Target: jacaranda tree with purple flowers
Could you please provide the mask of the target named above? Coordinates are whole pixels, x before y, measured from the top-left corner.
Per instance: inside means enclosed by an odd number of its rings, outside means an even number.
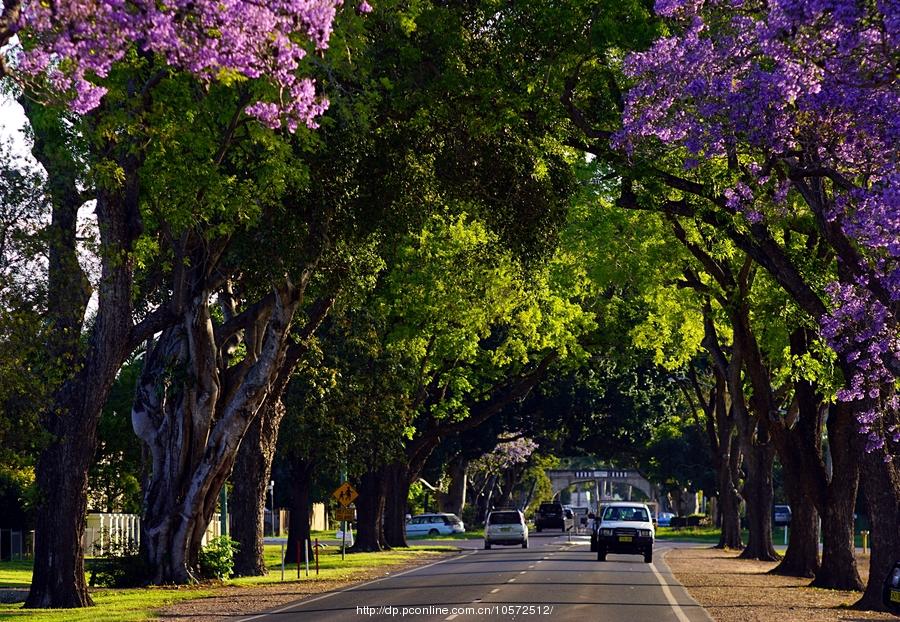
[[[108,88],[99,82],[132,50],[160,56],[169,68],[189,73],[206,82],[229,82],[262,78],[270,85],[263,97],[249,105],[246,112],[273,128],[285,127],[294,132],[299,123],[312,127],[329,102],[317,94],[313,80],[297,72],[311,45],[320,50],[327,47],[335,14],[343,0],[278,0],[261,3],[248,0],[161,0],[83,0],[71,2],[27,1],[6,3],[5,14],[17,9],[18,15],[1,32],[21,35],[20,40],[9,52],[2,73],[13,75],[33,92],[66,99],[74,112],[84,114],[97,107]]]
[[[200,266],[185,258],[205,244],[227,244],[231,234],[253,220],[294,179],[295,163],[287,166],[289,133],[315,126],[328,101],[315,91],[307,55],[326,49],[339,2],[334,0],[185,2],[181,1],[82,0],[70,2],[6,0],[0,13],[0,45],[7,46],[0,64],[0,75],[25,107],[35,137],[32,152],[46,171],[51,216],[48,273],[49,291],[42,335],[46,353],[68,371],[67,376],[49,387],[53,403],[40,416],[48,437],[37,464],[38,502],[34,575],[26,607],[74,607],[92,604],[85,582],[82,541],[86,509],[86,478],[96,444],[97,420],[116,374],[130,353],[162,330],[178,322],[184,311],[175,299],[161,304],[155,288],[167,281],[167,265],[179,273],[186,265]],[[94,201],[100,237],[97,247],[101,273],[95,275],[96,311],[89,309],[90,287],[76,255],[78,213],[88,201]],[[246,165],[246,160],[255,149],[266,149],[266,169]],[[234,158],[228,151],[242,141],[249,151]],[[184,260],[172,263],[160,258],[175,254]],[[210,285],[200,280],[191,283],[202,290]],[[265,128],[288,130],[279,137]]]
[[[833,307],[821,317],[822,333],[854,370],[841,399],[873,401],[860,416],[861,431],[868,435],[867,451],[885,450],[885,431],[894,442],[900,441],[900,430],[888,414],[895,415],[898,404],[892,387],[900,372],[900,338],[897,333],[900,304],[900,175],[896,147],[900,134],[900,89],[896,77],[900,31],[897,2],[881,2],[868,9],[853,1],[701,2],[659,1],[656,10],[678,23],[678,35],[658,40],[650,50],[630,56],[626,71],[640,82],[629,92],[621,139],[627,144],[649,136],[686,149],[685,167],[692,167],[697,158],[732,160],[730,186],[723,193],[727,207],[756,224],[809,208],[832,247],[840,265],[840,280],[827,288]]]
[[[846,383],[838,398],[853,405],[865,442],[866,460],[878,460],[863,477],[874,523],[871,580],[862,604],[876,605],[880,581],[900,543],[896,504],[900,487],[897,458],[899,435],[897,385],[900,371],[900,177],[896,147],[900,134],[900,89],[896,74],[900,45],[900,4],[892,0],[864,3],[847,0],[777,0],[770,2],[723,0],[658,0],[656,9],[671,27],[670,35],[658,39],[647,51],[628,56],[624,70],[635,82],[625,101],[622,130],[614,140],[632,156],[653,145],[674,148],[688,179],[697,166],[725,170],[713,184],[675,183],[669,187],[707,199],[733,218],[733,234],[819,324],[821,334],[838,355]],[[805,234],[825,240],[836,263],[836,279],[826,287],[824,298],[800,276],[777,246],[775,230],[804,218],[813,224]]]

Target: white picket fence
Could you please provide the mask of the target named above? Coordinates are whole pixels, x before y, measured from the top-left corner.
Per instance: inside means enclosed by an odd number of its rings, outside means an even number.
[[[136,549],[140,546],[140,517],[136,514],[114,513],[89,513],[87,517],[87,525],[83,536],[82,543],[86,555],[93,556],[101,556],[110,550],[110,545],[119,546],[126,544]],[[217,537],[221,534],[220,525],[220,514],[215,513],[203,537],[202,544],[204,545],[211,539]]]

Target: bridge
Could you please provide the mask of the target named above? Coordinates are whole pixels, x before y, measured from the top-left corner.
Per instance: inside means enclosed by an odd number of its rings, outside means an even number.
[[[618,493],[619,499],[632,500],[635,489],[641,491],[646,498],[653,502],[658,502],[659,492],[657,487],[648,480],[638,471],[634,469],[618,469],[611,467],[590,470],[584,469],[550,469],[545,472],[550,480],[554,495],[576,484],[589,482],[593,483],[591,498],[603,500],[613,499]]]

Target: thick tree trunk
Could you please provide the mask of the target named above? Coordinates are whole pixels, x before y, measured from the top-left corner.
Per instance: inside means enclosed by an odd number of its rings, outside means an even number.
[[[291,465],[291,493],[290,520],[286,556],[286,563],[299,563],[303,561],[303,545],[307,546],[308,559],[312,559],[315,553],[310,536],[310,494],[315,464],[314,460],[294,459]]]
[[[383,521],[385,506],[385,490],[383,468],[366,472],[359,479],[359,495],[355,501],[357,510],[357,535],[353,546],[349,550],[353,552],[361,552],[380,551],[387,548],[384,538],[383,527]]]
[[[846,404],[839,403],[831,407],[827,425],[832,468],[824,502],[821,509],[823,545],[821,565],[811,586],[829,589],[863,591],[863,585],[858,571],[855,553],[853,516],[856,503],[859,474],[859,453],[862,447],[862,441],[855,428],[851,411]]]
[[[448,466],[448,473],[450,478],[450,482],[447,494],[442,497],[441,504],[442,511],[454,514],[461,517],[466,500],[467,478],[467,472],[469,461],[462,453],[453,459]]]
[[[806,493],[804,484],[800,480],[805,475],[785,468],[785,486],[792,513],[789,529],[789,544],[783,560],[770,573],[779,575],[814,578],[819,568],[818,533],[818,514],[812,501]]]
[[[96,431],[100,414],[116,375],[143,330],[132,325],[132,260],[128,254],[134,239],[141,233],[138,206],[137,153],[119,159],[125,178],[121,188],[114,193],[103,191],[97,193],[96,212],[99,225],[102,263],[98,295],[98,312],[85,350],[82,346],[84,313],[91,292],[78,262],[76,236],[77,213],[81,203],[78,187],[80,166],[69,155],[66,130],[45,118],[31,126],[35,129],[33,154],[46,168],[53,215],[48,232],[47,361],[35,361],[35,369],[46,369],[50,379],[60,376],[67,379],[60,387],[55,381],[47,381],[56,389],[51,407],[41,415],[41,424],[52,437],[41,453],[35,470],[39,496],[36,511],[34,572],[25,608],[69,608],[93,605],[85,582],[82,544],[87,502],[87,475],[96,446]],[[25,96],[21,99],[27,115],[42,114]]]
[[[721,527],[720,538],[717,548],[732,549],[743,549],[743,544],[740,520],[740,506],[741,500],[737,481],[741,460],[740,440],[735,431],[735,421],[732,410],[726,403],[727,381],[721,373],[717,371],[714,407],[716,426],[716,433],[711,436],[716,448],[714,463],[717,468],[717,482],[719,493],[719,510],[721,517]]]
[[[720,538],[717,548],[732,549],[742,549],[743,545],[740,521],[740,505],[741,499],[734,480],[734,473],[731,462],[732,462],[730,454],[727,460],[723,460],[719,467],[717,475],[719,491],[719,511],[721,519],[721,529]]]
[[[882,586],[894,563],[900,559],[900,469],[897,468],[897,457],[886,458],[885,449],[862,453],[860,477],[867,502],[867,508],[872,527],[872,550],[869,569],[869,578],[862,598],[855,604],[856,608],[876,610],[885,610],[882,601]],[[885,429],[878,432],[885,433]]]
[[[384,468],[386,487],[386,499],[384,519],[384,534],[386,545],[392,548],[399,547],[408,547],[405,530],[405,519],[408,508],[408,499],[411,482],[409,468],[406,463],[393,463]]]
[[[81,429],[66,432],[65,428],[72,427],[73,417],[60,418],[56,438],[41,453],[37,469],[37,483],[41,496],[36,516],[35,563],[31,586],[25,608],[73,608],[93,605],[85,580],[84,555],[82,540],[86,519],[87,491],[87,475],[96,444],[95,429],[88,435]]]
[[[277,431],[285,409],[280,399],[267,398],[257,417],[253,420],[242,441],[232,473],[233,491],[231,498],[232,531],[231,536],[238,544],[235,560],[234,574],[238,576],[262,576],[268,573],[264,561],[263,536],[263,521],[267,486],[270,478],[277,440]]]
[[[756,559],[764,561],[778,561],[780,557],[774,548],[772,537],[773,486],[772,473],[775,450],[771,443],[755,443],[750,441],[744,450],[745,467],[747,475],[742,495],[747,505],[747,519],[749,532],[748,543],[739,557],[746,559]]]

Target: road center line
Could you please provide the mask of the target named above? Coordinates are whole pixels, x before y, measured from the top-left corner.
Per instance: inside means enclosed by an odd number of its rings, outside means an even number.
[[[650,567],[657,579],[667,600],[672,608],[679,622],[690,622],[690,620],[681,608],[668,586],[662,575],[653,563],[651,563]]]

